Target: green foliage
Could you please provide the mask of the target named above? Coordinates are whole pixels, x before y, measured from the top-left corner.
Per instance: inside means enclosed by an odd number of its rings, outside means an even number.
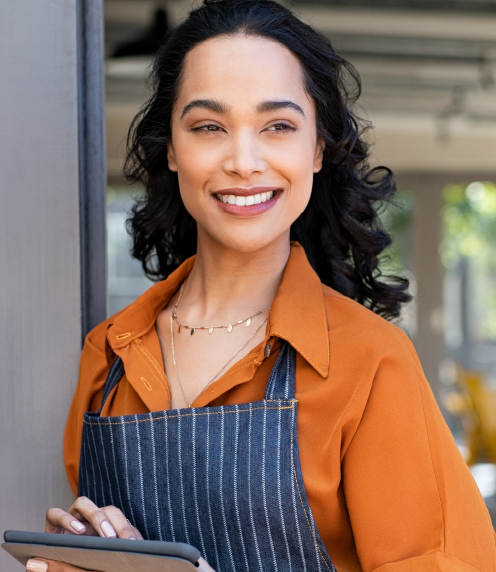
[[[405,269],[411,268],[412,264],[412,236],[413,196],[411,192],[406,190],[399,190],[395,196],[393,202],[386,204],[380,214],[380,218],[385,230],[390,234],[393,241],[390,247],[385,251],[381,261],[381,269],[385,274],[396,273],[404,274]]]
[[[448,185],[443,191],[445,203],[442,212],[444,234],[440,252],[443,263],[448,271],[454,271],[464,258],[467,262],[473,287],[472,293],[473,299],[469,300],[469,309],[477,323],[475,335],[477,339],[496,339],[496,185],[489,182],[473,182],[467,186],[459,185]]]
[[[461,185],[448,185],[443,192],[445,203],[442,212],[444,227],[444,234],[441,249],[441,255],[443,263],[447,269],[455,268],[462,258],[480,257],[486,259],[488,264],[493,266],[496,262],[496,185],[488,182],[474,182],[466,187]]]

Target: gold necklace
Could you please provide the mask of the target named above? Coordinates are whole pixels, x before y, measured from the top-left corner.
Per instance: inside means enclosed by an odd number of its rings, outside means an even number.
[[[176,376],[185,402],[190,409],[191,405],[186,396],[179,375],[175,355],[174,331],[173,320],[174,311],[176,310],[182,294],[182,285],[181,287],[181,291],[173,311],[170,316],[171,341],[172,357]],[[201,390],[198,394],[199,395],[212,383],[213,383],[229,364],[248,344],[267,322],[268,318],[267,317],[240,348],[235,352],[225,364],[210,380]]]
[[[178,326],[178,333],[181,333],[182,329],[189,329],[192,336],[196,330],[208,330],[210,335],[215,329],[219,329],[226,328],[229,334],[235,326],[245,323],[249,328],[252,318],[271,310],[271,306],[254,314],[246,318],[234,323],[230,323],[226,325],[195,326],[189,326],[181,323],[177,316],[177,308],[182,296],[184,283],[181,286],[179,294],[178,299],[174,307],[171,317],[177,322]]]
[[[225,364],[212,378],[201,390],[198,394],[199,395],[222,373],[227,366],[248,344],[253,338],[267,322],[268,318],[265,318],[261,324],[252,334],[249,338],[232,356]],[[172,313],[170,317],[171,337],[171,342],[173,363],[177,380],[178,380],[179,384],[184,400],[189,408],[191,407],[191,403],[189,403],[184,391],[179,375],[176,362],[175,355],[174,332]]]

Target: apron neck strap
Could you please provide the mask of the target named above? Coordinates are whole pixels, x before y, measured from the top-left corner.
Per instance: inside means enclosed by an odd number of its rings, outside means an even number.
[[[101,401],[100,412],[102,411],[106,401],[112,391],[117,385],[123,376],[124,374],[124,368],[122,359],[118,356],[110,368],[107,377],[104,387]]]
[[[281,340],[280,351],[267,383],[265,394],[265,399],[268,400],[294,399],[295,395],[295,375],[296,353],[294,349],[288,342]]]

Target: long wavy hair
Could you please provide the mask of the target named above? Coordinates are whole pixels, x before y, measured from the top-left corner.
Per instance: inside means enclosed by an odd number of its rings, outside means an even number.
[[[132,255],[141,261],[146,275],[155,280],[164,279],[185,260],[196,252],[197,244],[196,222],[187,211],[180,196],[177,174],[168,169],[167,145],[171,139],[171,115],[180,84],[185,57],[192,48],[211,38],[223,35],[248,35],[275,40],[288,48],[302,64],[306,90],[315,103],[318,133],[325,143],[322,171],[314,175],[312,194],[307,208],[291,226],[290,237],[302,245],[310,263],[324,283],[388,319],[398,317],[402,303],[410,301],[407,279],[397,276],[384,276],[380,268],[381,254],[392,242],[380,223],[378,209],[392,198],[395,188],[392,171],[384,167],[370,169],[367,163],[368,147],[362,136],[366,124],[353,113],[352,108],[361,92],[360,78],[354,67],[336,53],[328,39],[300,20],[281,4],[271,0],[205,0],[201,6],[191,11],[187,19],[170,33],[156,55],[150,80],[153,95],[134,119],[128,135],[128,153],[124,171],[129,181],[143,183],[147,192],[135,202],[127,227],[133,239]]]

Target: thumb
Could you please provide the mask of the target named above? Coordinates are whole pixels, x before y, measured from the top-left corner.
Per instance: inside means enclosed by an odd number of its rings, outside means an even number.
[[[29,572],[88,572],[81,569],[65,563],[57,561],[41,559],[37,558],[33,558],[28,561],[26,565],[26,571]]]

